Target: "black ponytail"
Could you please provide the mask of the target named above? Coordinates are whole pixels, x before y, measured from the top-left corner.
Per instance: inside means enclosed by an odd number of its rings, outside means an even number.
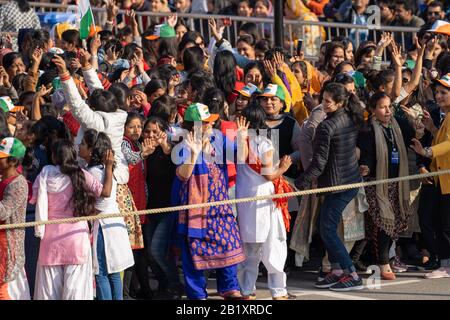
[[[112,149],[110,138],[103,132],[99,132],[94,129],[89,129],[85,131],[83,139],[86,144],[91,151],[91,158],[88,164],[88,167],[98,166],[99,165],[103,165],[103,159],[107,151]]]
[[[27,0],[15,0],[21,12],[28,12],[30,9],[31,8]]]
[[[74,217],[93,215],[95,212],[95,208],[96,196],[92,191],[88,189],[84,173],[77,163],[77,154],[75,147],[71,141],[64,139],[55,142],[52,147],[52,153],[54,156],[55,165],[60,166],[60,172],[70,177],[73,189],[73,194],[71,200],[74,210]]]

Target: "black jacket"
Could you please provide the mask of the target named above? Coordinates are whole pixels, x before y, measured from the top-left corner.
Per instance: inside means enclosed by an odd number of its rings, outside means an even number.
[[[297,188],[304,189],[310,187],[311,182],[314,178],[318,178],[318,187],[327,187],[360,182],[362,179],[359,172],[359,167],[356,155],[356,147],[358,135],[358,130],[353,120],[348,112],[344,109],[340,109],[335,112],[327,115],[326,119],[320,123],[316,131],[314,142],[314,149],[313,158],[311,164],[295,182]]]

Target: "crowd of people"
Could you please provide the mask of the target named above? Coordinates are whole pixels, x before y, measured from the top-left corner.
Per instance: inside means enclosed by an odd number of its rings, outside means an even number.
[[[78,27],[65,22],[57,24],[50,30],[42,28],[27,0],[14,0],[0,6],[0,29],[17,32],[19,36],[3,35],[0,52],[0,225],[143,210],[280,194],[298,190],[323,188],[450,169],[450,24],[446,20],[444,3],[433,2],[378,0],[384,24],[422,27],[402,48],[395,34],[380,31],[378,42],[362,37],[358,48],[352,33],[347,37],[333,35],[320,44],[319,62],[307,61],[303,50],[292,56],[287,48],[273,46],[271,39],[261,39],[255,23],[241,23],[233,40],[224,38],[225,20],[208,20],[209,39],[191,29],[174,12],[212,12],[220,4],[228,15],[270,17],[273,7],[270,0],[210,1],[106,1],[106,23],[92,28],[87,39],[81,40]],[[418,181],[409,180],[321,194],[200,207],[166,213],[107,218],[93,220],[0,230],[0,299],[50,300],[197,299],[207,299],[208,276],[215,275],[218,294],[225,299],[250,300],[256,298],[256,281],[264,273],[273,300],[296,299],[287,289],[288,274],[312,259],[312,247],[319,248],[321,262],[315,287],[339,292],[363,289],[362,275],[370,265],[379,265],[382,280],[396,280],[396,273],[408,271],[407,260],[422,269],[427,279],[450,278],[450,174]],[[318,1],[286,1],[285,12],[299,14],[303,11],[337,21],[363,24],[368,0]],[[135,11],[168,12],[158,22],[148,18],[146,30],[140,30]],[[119,22],[118,8],[132,9]],[[386,64],[381,61],[384,54],[390,61]]]

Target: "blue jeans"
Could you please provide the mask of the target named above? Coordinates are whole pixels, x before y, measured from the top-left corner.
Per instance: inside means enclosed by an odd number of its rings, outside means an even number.
[[[97,240],[97,255],[99,270],[99,274],[95,275],[96,285],[96,295],[98,300],[123,300],[122,291],[122,283],[119,272],[115,273],[108,274],[103,234],[101,226],[99,225],[98,235]]]
[[[343,269],[345,273],[357,272],[356,271],[348,252],[338,235],[337,230],[342,217],[342,213],[348,204],[358,193],[358,189],[353,189],[342,192],[327,194],[322,205],[320,215],[320,234],[326,248],[328,254],[332,269]]]
[[[144,235],[146,242],[146,247],[148,251],[149,264],[158,282],[158,288],[160,291],[164,291],[168,289],[178,289],[180,286],[180,281],[174,259],[169,257],[169,248],[172,237],[175,219],[175,215],[171,214],[158,214],[149,216],[149,223],[143,225]]]

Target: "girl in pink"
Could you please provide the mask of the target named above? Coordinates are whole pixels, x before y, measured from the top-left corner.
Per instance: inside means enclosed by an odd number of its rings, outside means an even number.
[[[89,239],[89,230],[87,221],[82,221],[76,223],[68,224],[42,225],[35,228],[35,235],[41,239],[36,276],[34,300],[92,300],[94,295],[91,245]],[[45,166],[37,178],[33,186],[33,196],[30,202],[36,205],[36,221],[42,221],[95,214],[95,204],[98,197],[109,197],[112,189],[112,173],[114,160],[113,156],[104,158],[105,170],[105,176],[103,185],[90,174],[79,167],[77,160],[77,154],[73,143],[68,140],[59,140],[53,144],[52,151],[53,165]]]

